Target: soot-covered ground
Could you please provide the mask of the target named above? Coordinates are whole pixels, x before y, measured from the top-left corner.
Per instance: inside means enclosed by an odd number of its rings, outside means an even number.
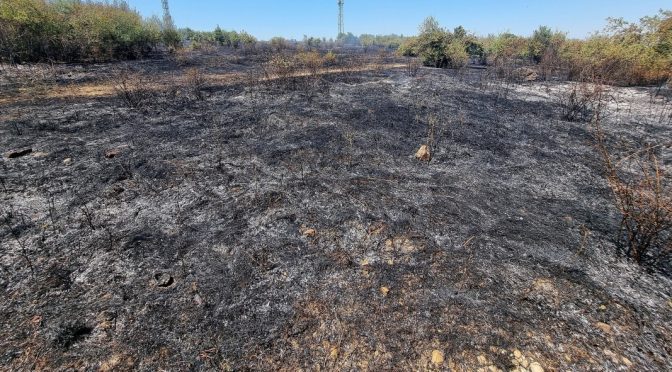
[[[566,85],[559,83],[510,84],[488,79],[487,71],[456,72],[424,69],[413,78],[401,69],[377,70],[342,77],[325,75],[297,88],[281,84],[253,84],[247,79],[205,88],[204,101],[176,92],[158,94],[140,108],[130,108],[115,96],[4,102],[0,146],[5,155],[0,162],[1,192],[0,364],[9,370],[414,370],[614,370],[659,371],[672,369],[672,282],[663,274],[648,271],[615,253],[619,219],[587,124],[563,121],[553,96]],[[647,89],[611,88],[615,99],[604,127],[613,142],[646,143],[672,137],[670,124],[657,119],[670,104],[651,96]],[[432,143],[432,162],[420,162],[414,156],[420,145]]]

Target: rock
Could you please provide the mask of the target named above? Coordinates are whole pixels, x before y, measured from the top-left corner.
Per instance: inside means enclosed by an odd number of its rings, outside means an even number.
[[[196,293],[193,298],[193,299],[197,306],[202,306],[204,303],[204,301],[201,296],[197,293]]]
[[[63,160],[63,164],[67,166],[71,165],[73,162],[74,161],[70,158],[67,158]]]
[[[544,370],[542,366],[537,362],[532,362],[529,367],[529,371],[532,372],[544,372]]]
[[[603,332],[607,334],[611,334],[612,332],[612,327],[609,325],[605,323],[601,322],[597,322],[596,324],[595,322],[595,326]]]
[[[115,158],[121,154],[121,149],[117,148],[113,148],[115,149],[110,149],[106,150],[104,156],[109,159]]]
[[[316,237],[317,233],[317,232],[315,229],[311,228],[303,228],[302,230],[301,228],[301,233],[304,237],[308,238],[312,238]]]
[[[381,295],[382,294],[385,298],[389,293],[390,289],[387,287],[384,286],[380,288]]]
[[[159,273],[155,274],[154,278],[156,282],[157,286],[164,288],[170,287],[174,284],[174,280],[172,276],[168,274],[164,273]]]
[[[431,159],[431,154],[428,146],[426,145],[422,145],[416,153],[415,155],[416,159],[420,160],[421,161],[430,161]]]
[[[630,367],[634,364],[627,358],[625,357],[622,357],[622,361],[625,366]]]
[[[539,79],[539,75],[538,72],[531,68],[527,67],[523,67],[516,69],[514,72],[515,76],[520,80],[527,82],[530,82],[535,81]]]
[[[33,152],[33,148],[27,148],[25,149],[9,151],[6,155],[7,158],[12,159],[22,157],[27,155]]]
[[[431,361],[434,365],[438,366],[444,363],[445,357],[443,352],[439,350],[433,350],[431,356]]]
[[[32,154],[33,158],[43,158],[48,156],[49,154],[45,152],[36,152]]]
[[[339,353],[339,348],[335,346],[331,348],[330,353],[330,358],[334,360],[338,359]]]

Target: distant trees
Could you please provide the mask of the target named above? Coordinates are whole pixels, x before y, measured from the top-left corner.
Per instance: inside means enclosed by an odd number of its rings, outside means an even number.
[[[250,34],[244,31],[239,32],[222,30],[220,26],[217,26],[214,31],[209,32],[205,31],[195,31],[189,28],[180,29],[179,32],[182,40],[188,42],[192,48],[198,48],[204,45],[217,45],[237,49],[252,46],[257,43],[257,39]]]
[[[97,1],[59,0],[52,1],[40,0],[0,0],[0,58],[12,62],[55,60],[61,61],[102,60],[136,58],[146,54],[163,41],[161,28],[154,22],[145,22],[138,13],[131,10],[125,1]]]
[[[578,69],[589,69],[592,74],[601,75],[606,79],[613,78],[614,82],[625,85],[655,83],[670,79],[672,75],[672,54],[669,47],[672,36],[671,28],[672,20],[672,11],[661,11],[657,16],[643,18],[639,23],[632,23],[626,22],[621,19],[611,19],[605,30],[583,42],[576,43],[570,48],[564,48],[564,55],[572,67],[575,74],[579,73]]]
[[[470,57],[477,57],[489,64],[498,65],[535,64],[539,65],[542,78],[559,71],[571,79],[580,80],[589,76],[609,83],[623,85],[658,84],[672,80],[672,11],[660,11],[657,15],[641,19],[639,23],[632,23],[619,19],[610,19],[606,29],[584,40],[568,39],[566,34],[552,30],[546,26],[541,26],[533,32],[532,37],[523,37],[508,32],[477,38],[458,25],[452,32],[443,28],[435,18],[429,17],[419,26],[419,36],[405,39],[397,51],[404,56],[419,56],[427,66],[456,68],[463,66]]]

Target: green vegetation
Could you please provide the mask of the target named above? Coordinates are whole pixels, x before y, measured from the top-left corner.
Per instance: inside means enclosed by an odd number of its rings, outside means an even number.
[[[672,73],[672,11],[660,11],[659,15],[643,18],[638,24],[628,23],[621,19],[611,19],[606,29],[584,40],[568,39],[564,33],[552,31],[549,27],[541,26],[529,38],[507,33],[478,38],[470,34],[460,26],[452,32],[441,27],[436,19],[429,17],[421,24],[418,37],[405,39],[397,51],[402,55],[420,57],[426,66],[446,68],[459,68],[464,66],[470,58],[478,58],[490,65],[538,65],[544,76],[555,73],[573,80],[598,79],[607,83],[621,85],[660,84],[670,80]]]
[[[419,56],[425,65],[441,68],[459,68],[465,66],[468,62],[471,53],[482,53],[482,48],[475,37],[468,34],[464,28],[460,26],[451,32],[441,27],[436,19],[429,17],[423,23],[420,27],[420,32],[417,37],[406,40],[400,47],[399,51],[402,55],[409,56]]]
[[[638,24],[625,22],[621,19],[610,19],[609,25],[604,31],[593,36],[586,40],[570,40],[560,46],[560,58],[569,70],[571,79],[580,79],[588,77],[597,78],[609,83],[623,85],[658,84],[669,80],[672,76],[672,11],[661,11],[657,16],[643,18]]]
[[[94,61],[136,58],[145,55],[163,41],[162,28],[158,19],[145,21],[123,1],[104,2],[100,1],[57,0],[53,1],[37,0],[0,0],[0,58],[12,62],[53,61]]]
[[[233,31],[226,31],[217,26],[214,31],[195,31],[189,28],[181,29],[179,30],[182,40],[189,43],[192,48],[197,49],[205,45],[217,45],[237,49],[243,47],[256,45],[257,41],[256,38],[250,34],[244,31],[239,32]]]

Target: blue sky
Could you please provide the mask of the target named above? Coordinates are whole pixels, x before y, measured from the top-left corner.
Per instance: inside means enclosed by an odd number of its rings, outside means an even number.
[[[382,34],[395,33],[407,35],[413,35],[424,18],[431,15],[437,18],[443,26],[452,28],[459,25],[479,35],[509,31],[517,34],[528,35],[541,24],[557,30],[568,32],[571,37],[584,37],[604,26],[606,17],[620,17],[634,21],[646,15],[653,15],[661,8],[672,9],[672,2],[668,0],[445,0],[345,0],[345,30],[358,35],[363,33]],[[335,37],[337,32],[337,0],[239,0],[235,1],[219,0],[170,0],[171,13],[178,27],[188,27],[199,30],[212,30],[217,24],[226,29],[245,30],[261,39],[268,39],[274,36],[299,39],[306,35],[321,37]],[[161,0],[128,0],[129,4],[145,16],[162,15]]]

